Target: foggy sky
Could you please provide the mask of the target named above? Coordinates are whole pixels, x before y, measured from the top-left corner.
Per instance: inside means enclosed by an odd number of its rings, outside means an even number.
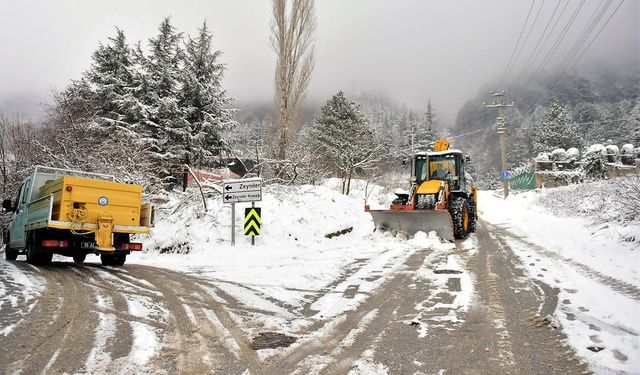
[[[422,112],[429,97],[443,124],[450,125],[463,102],[475,95],[480,87],[504,71],[531,4],[529,0],[456,1],[430,0],[316,0],[318,26],[315,41],[317,61],[309,91],[309,100],[323,101],[342,88],[348,97],[362,94],[381,95]],[[178,1],[138,0],[83,1],[32,0],[28,1],[0,0],[0,111],[11,114],[21,112],[32,118],[41,117],[40,103],[48,101],[51,90],[64,88],[70,79],[76,79],[89,67],[91,54],[100,42],[115,34],[115,27],[122,29],[130,42],[145,41],[156,34],[157,28],[163,17],[170,16],[177,30],[193,36],[205,18],[214,36],[214,47],[223,51],[222,62],[228,64],[224,84],[229,93],[243,102],[270,101],[273,93],[273,75],[275,56],[269,44],[271,10],[269,0],[201,0]],[[638,63],[640,10],[636,0],[626,0],[615,16],[580,62],[616,66],[622,63]],[[556,55],[562,58],[578,37],[600,1],[587,0]],[[518,72],[542,31],[555,5],[555,1],[547,1],[516,68]],[[563,26],[579,0],[570,0],[566,13],[558,27]]]

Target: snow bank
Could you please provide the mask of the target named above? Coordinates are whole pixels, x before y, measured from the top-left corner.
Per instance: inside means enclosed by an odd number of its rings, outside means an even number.
[[[636,290],[640,285],[638,266],[640,262],[640,227],[637,222],[615,221],[617,208],[605,199],[608,189],[603,182],[597,183],[512,194],[505,200],[491,192],[481,192],[479,199],[480,217],[499,228],[505,228],[514,235],[494,229],[492,236],[501,237],[521,260],[529,276],[542,281],[558,291],[558,303],[554,316],[560,322],[570,344],[580,357],[586,359],[595,373],[636,373],[640,366],[640,322],[637,317],[640,306]],[[593,189],[602,193],[592,195],[586,194],[582,189]]]

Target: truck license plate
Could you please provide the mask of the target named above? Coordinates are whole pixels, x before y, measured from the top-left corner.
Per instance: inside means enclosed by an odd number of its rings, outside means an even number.
[[[88,249],[95,248],[96,244],[95,242],[81,242],[80,247],[83,249]]]

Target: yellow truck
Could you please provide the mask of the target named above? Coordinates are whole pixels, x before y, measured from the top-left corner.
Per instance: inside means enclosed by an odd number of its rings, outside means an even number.
[[[148,234],[153,226],[154,213],[152,205],[142,203],[143,186],[118,182],[115,176],[63,169],[37,166],[32,174],[24,180],[15,201],[6,198],[2,204],[4,210],[13,212],[11,220],[4,234],[6,260],[16,260],[18,255],[25,254],[28,262],[34,264],[49,264],[54,254],[72,257],[75,263],[83,263],[87,254],[100,254],[102,265],[119,266],[124,264],[128,253],[142,250],[142,244],[131,242],[131,234]]]

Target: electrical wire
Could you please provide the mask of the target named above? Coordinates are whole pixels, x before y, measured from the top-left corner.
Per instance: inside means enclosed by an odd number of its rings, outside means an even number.
[[[536,24],[542,9],[544,6],[545,0],[542,0],[541,6],[538,10],[529,30],[514,60],[513,64],[511,68],[512,68],[516,65],[515,64],[520,56]],[[510,72],[507,72],[505,78],[507,78]]]
[[[575,125],[579,125],[578,126],[582,125],[595,124],[602,124],[616,122],[622,122],[626,121],[635,120],[640,121],[640,118],[636,117],[630,117],[626,118],[622,118],[613,120],[602,120],[585,122],[575,123],[575,122],[571,124]],[[448,136],[447,139],[454,139],[463,137],[477,133],[483,131],[485,131],[491,128],[495,127],[495,123],[490,125],[486,126],[464,133],[459,134],[452,136]]]
[[[601,0],[587,24],[585,28],[580,35],[578,39],[561,62],[559,66],[561,70],[567,67],[571,59],[576,56],[578,52],[592,33],[614,0]]]
[[[574,62],[574,64],[578,62],[582,57],[586,51],[590,48],[593,43],[598,37],[600,34],[606,27],[610,21],[617,12],[620,7],[624,2],[626,0],[621,0],[621,1],[607,20],[599,30],[595,36],[587,46],[580,54]]]
[[[543,59],[539,67],[535,72],[534,75],[542,71],[551,59],[553,55],[561,44],[575,20],[578,14],[584,5],[586,0],[581,0],[571,16],[567,24],[565,25],[560,34],[548,52]]]
[[[533,0],[527,15],[521,31],[516,44],[511,54],[511,56],[507,65],[500,79],[501,83],[502,82],[511,66],[516,50],[517,50],[521,40],[523,34],[534,6],[536,0]]]
[[[518,75],[517,80],[522,76],[534,58],[537,54],[538,49],[550,25],[554,18],[561,3],[562,2],[558,1],[555,8],[544,29],[529,58]]]

